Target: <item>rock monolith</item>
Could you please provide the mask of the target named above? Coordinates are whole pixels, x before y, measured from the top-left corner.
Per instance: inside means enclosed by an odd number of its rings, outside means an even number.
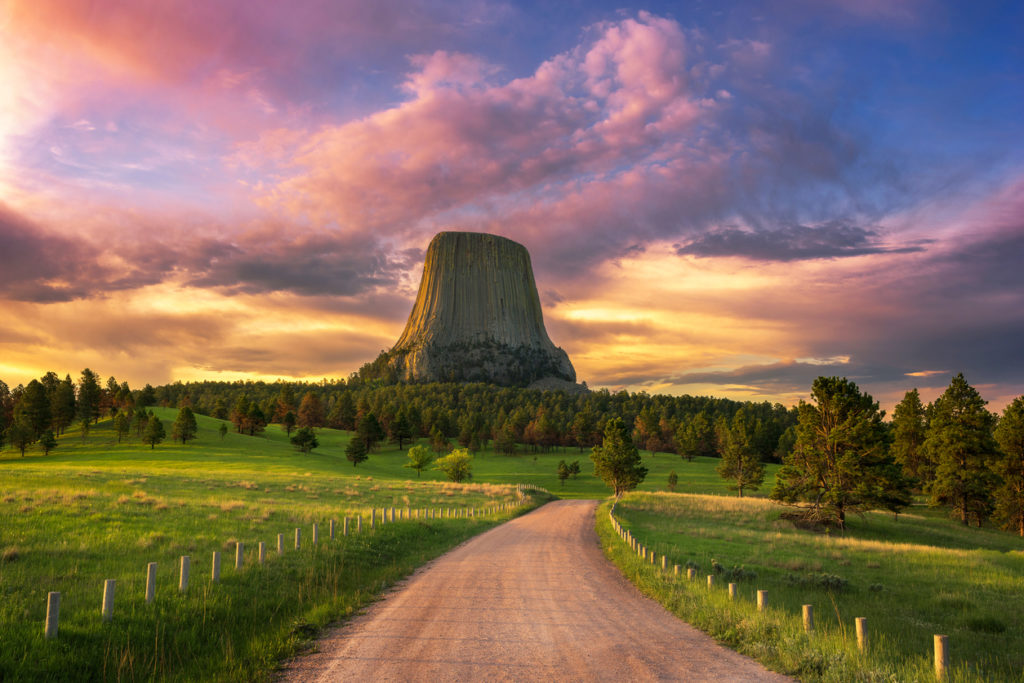
[[[406,381],[481,381],[504,385],[526,386],[539,380],[553,380],[575,383],[575,371],[565,351],[553,344],[546,332],[529,253],[523,245],[496,235],[467,232],[442,232],[435,236],[428,247],[418,295],[404,331],[394,347],[380,358],[375,365],[386,364],[389,374]]]

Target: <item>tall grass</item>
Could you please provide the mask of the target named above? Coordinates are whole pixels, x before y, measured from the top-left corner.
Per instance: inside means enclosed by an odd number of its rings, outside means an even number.
[[[614,532],[608,520],[608,503],[600,507],[597,526],[608,555],[639,587],[681,617],[725,643],[779,671],[811,681],[888,680],[911,681],[932,680],[932,635],[948,634],[952,681],[1023,680],[1024,668],[1024,545],[1015,537],[989,530],[964,529],[927,511],[894,520],[891,515],[871,514],[853,520],[845,536],[801,531],[779,518],[780,508],[768,501],[707,496],[633,493],[624,497],[616,507],[616,517],[638,540],[660,556],[667,555],[670,569],[667,575],[636,557]],[[857,651],[854,629],[854,617],[868,618],[869,646],[867,653]],[[801,604],[814,605],[816,628],[812,637],[802,632]],[[677,580],[670,571],[673,564],[697,567],[698,581]],[[768,611],[759,614],[754,600],[757,589],[768,590]],[[730,580],[738,583],[738,600],[730,601],[725,587]],[[709,591],[704,577],[717,573],[717,586]]]

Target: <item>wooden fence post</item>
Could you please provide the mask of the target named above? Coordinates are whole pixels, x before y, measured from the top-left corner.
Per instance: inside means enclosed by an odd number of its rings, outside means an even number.
[[[802,611],[803,625],[805,632],[809,633],[813,632],[814,628],[813,609],[813,605],[809,604],[804,604],[802,607]]]
[[[333,540],[335,537],[335,520],[331,519],[329,522],[329,540]]]
[[[236,542],[235,565],[235,570],[242,570],[244,563],[244,544],[241,542]]]
[[[371,507],[370,524],[370,529],[373,530],[376,524],[376,509]]]
[[[687,569],[687,579],[691,581],[695,579],[696,573],[696,572],[695,568],[689,567]]]
[[[868,645],[867,622],[866,617],[858,617],[855,619],[856,629],[856,633],[858,648],[862,652],[867,650]]]
[[[680,573],[680,567],[678,564],[674,565],[674,574],[677,578],[678,577]]]
[[[356,519],[356,533],[361,533],[362,527],[362,518],[361,513]]]
[[[941,681],[945,680],[948,674],[947,670],[948,666],[947,649],[947,635],[933,635],[934,649],[934,665],[936,678]]]
[[[731,581],[728,585],[728,593],[730,600],[735,600],[737,591],[737,584]]]
[[[714,587],[714,583],[715,577],[712,573],[712,575],[707,575],[707,585],[708,589],[712,589]]]
[[[113,614],[114,603],[115,583],[115,579],[106,579],[104,583],[103,599],[102,604],[102,618],[105,623],[111,621]]]
[[[59,613],[60,605],[60,592],[48,592],[47,605],[44,633],[46,639],[55,639],[58,634]]]
[[[183,593],[187,591],[189,582],[190,564],[190,556],[180,556],[179,592]]]
[[[757,590],[757,607],[758,611],[764,611],[767,607],[767,590]]]
[[[283,538],[285,537],[280,532],[277,536],[277,551],[278,555],[283,555],[284,551],[284,542]]]
[[[155,598],[155,590],[157,562],[152,562],[147,565],[146,597],[146,603],[152,603]]]
[[[342,536],[348,536],[349,528],[349,519],[347,516],[343,518],[342,529]]]
[[[216,583],[219,582],[221,559],[219,551],[213,551],[212,558],[212,565],[211,574],[212,582]]]
[[[296,550],[299,550],[301,545],[301,528],[295,528],[295,535],[294,546]]]
[[[265,561],[265,543],[261,541],[258,544],[258,562],[261,566]]]

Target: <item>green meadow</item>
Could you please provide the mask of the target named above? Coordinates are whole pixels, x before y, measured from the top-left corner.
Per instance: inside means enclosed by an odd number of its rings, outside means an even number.
[[[641,493],[625,495],[615,508],[616,520],[657,556],[656,567],[642,561],[617,537],[608,520],[609,503],[600,506],[597,527],[609,556],[641,590],[713,637],[781,672],[809,681],[932,681],[933,634],[947,634],[951,681],[1015,681],[1024,679],[1024,540],[1000,531],[962,527],[936,510],[915,506],[895,519],[891,514],[874,513],[851,518],[846,533],[819,533],[798,529],[780,517],[782,507],[764,499]],[[867,617],[868,647],[863,654],[856,648],[855,617]],[[802,630],[801,605],[813,604],[815,629],[810,637]],[[756,590],[767,590],[768,611],[756,611]],[[727,583],[737,583],[737,600],[728,599]],[[686,580],[686,566],[696,568],[696,581]],[[661,556],[667,556],[669,572],[660,571]],[[708,590],[706,576],[715,575],[715,586]],[[674,564],[681,565],[680,579],[671,571]]]
[[[166,442],[151,449],[133,437],[119,445],[109,420],[96,425],[84,440],[78,432],[66,434],[52,453],[3,451],[0,462],[0,680],[62,680],[71,675],[81,680],[265,680],[282,659],[299,652],[327,624],[350,615],[414,568],[476,534],[535,504],[534,498],[514,510],[470,518],[419,518],[369,529],[370,510],[385,508],[480,509],[517,502],[513,488],[482,483],[459,485],[441,481],[438,472],[425,472],[421,482],[393,456],[374,454],[366,465],[354,468],[341,454],[347,435],[323,431],[324,449],[301,455],[288,444],[284,433],[272,427],[264,436],[218,435],[219,421],[199,416],[199,438],[185,446]],[[61,592],[59,637],[43,639],[47,592]],[[111,623],[103,623],[101,609],[104,579],[116,580],[114,615]],[[152,605],[145,602],[146,569],[149,562],[157,562],[156,596]],[[179,557],[191,557],[191,580],[186,594],[178,591]],[[221,553],[221,579],[214,584],[211,573],[213,551]],[[244,543],[243,568],[234,568],[237,542]],[[255,552],[260,541],[266,544],[266,561],[260,566]],[[351,535],[342,538],[342,518],[353,518]],[[157,415],[169,422],[177,411],[157,409]],[[284,534],[284,554],[277,555],[277,534]],[[319,526],[319,543],[312,545],[312,524]],[[363,517],[362,533],[354,534],[356,516]],[[335,539],[329,539],[329,520],[336,520]],[[295,550],[295,528],[301,529],[300,549]]]

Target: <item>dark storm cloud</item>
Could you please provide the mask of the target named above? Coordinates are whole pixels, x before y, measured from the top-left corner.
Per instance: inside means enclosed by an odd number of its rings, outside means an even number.
[[[0,203],[0,296],[13,300],[40,303],[64,302],[87,297],[99,292],[129,289],[156,281],[154,275],[133,267],[125,272],[116,272],[96,262],[102,252],[96,247],[84,241],[49,232]]]
[[[698,237],[688,243],[676,246],[677,254],[704,257],[720,257],[737,256],[760,261],[787,261],[817,259],[830,259],[874,254],[919,252],[925,250],[922,244],[903,246],[890,246],[880,242],[878,232],[868,229],[834,222],[816,227],[796,225],[768,231],[758,231],[735,228],[726,228],[712,231]]]

